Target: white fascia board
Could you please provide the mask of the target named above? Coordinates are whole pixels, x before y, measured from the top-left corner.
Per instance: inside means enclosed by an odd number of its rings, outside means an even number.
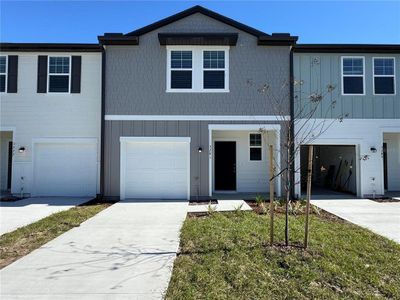
[[[281,127],[281,125],[277,124],[209,124],[208,127],[209,130],[226,130],[228,131],[239,130],[258,131],[259,129],[270,130],[280,131]]]
[[[282,116],[266,115],[256,115],[252,116],[248,115],[245,116],[241,115],[105,115],[105,120],[114,121],[172,121],[287,121],[291,119],[289,115]]]

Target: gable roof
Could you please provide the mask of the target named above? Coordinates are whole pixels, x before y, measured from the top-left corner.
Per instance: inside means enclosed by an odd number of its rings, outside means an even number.
[[[190,8],[168,17],[158,21],[146,26],[133,31],[126,34],[126,36],[139,36],[147,33],[167,25],[187,17],[197,13],[199,13],[231,26],[255,36],[264,36],[268,34],[251,27],[239,22],[198,5],[197,5]]]
[[[133,31],[126,34],[118,33],[106,33],[102,36],[98,37],[100,43],[104,45],[138,45],[140,36],[177,21],[197,13],[199,13],[214,19],[220,22],[241,30],[258,38],[258,45],[291,45],[295,44],[297,40],[297,36],[290,36],[290,34],[274,34],[270,35],[261,31],[222,15],[198,5],[197,5],[190,8],[168,17]],[[185,34],[184,32],[179,34]]]

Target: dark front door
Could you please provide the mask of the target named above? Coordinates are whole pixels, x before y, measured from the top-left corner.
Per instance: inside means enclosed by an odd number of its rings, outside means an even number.
[[[8,190],[11,189],[12,170],[12,163],[13,147],[13,143],[11,140],[8,145],[8,167],[7,184],[7,188]]]
[[[236,142],[228,141],[219,141],[215,143],[214,155],[215,163],[215,190],[236,190]]]
[[[387,157],[387,143],[384,143],[383,146],[383,154],[384,172],[384,189],[387,190],[388,188],[388,179],[387,172],[388,174]]]

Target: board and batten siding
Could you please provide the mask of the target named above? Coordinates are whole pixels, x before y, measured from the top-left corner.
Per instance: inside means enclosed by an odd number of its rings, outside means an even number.
[[[209,133],[208,124],[277,124],[277,122],[255,122],[217,121],[105,121],[105,140],[106,140],[104,152],[105,157],[104,174],[104,193],[106,197],[119,197],[120,193],[120,137],[125,136],[131,136],[138,137],[142,136],[151,137],[191,137],[190,150],[190,192],[192,197],[200,196],[208,196],[209,192]],[[200,146],[204,150],[200,153],[197,151]],[[281,130],[281,137],[285,136],[282,128]],[[282,162],[285,161],[281,158]]]
[[[268,82],[272,92],[283,100],[283,114],[289,115],[290,102],[289,97],[289,86],[281,86],[289,81],[290,46],[258,46],[256,37],[216,20],[198,13],[187,17],[141,36],[139,46],[128,46],[106,45],[106,96],[105,111],[106,115],[252,115],[273,115],[275,111],[268,96],[258,91]],[[170,32],[213,33],[238,33],[237,46],[230,46],[229,55],[229,92],[206,93],[186,92],[182,93],[166,92],[167,53],[166,46],[161,46],[158,39],[158,33],[172,33]]]
[[[324,95],[322,102],[317,109],[314,116],[317,118],[335,118],[348,114],[347,118],[358,119],[400,119],[400,55],[396,54],[373,54],[353,53],[349,54],[341,53],[298,53],[294,52],[294,78],[296,82],[294,89],[296,94],[295,105],[296,109],[312,108],[306,104],[309,100],[309,96],[314,93]],[[365,58],[365,95],[349,96],[351,95],[342,95],[341,60],[341,56],[361,56]],[[373,95],[373,57],[395,57],[396,91],[396,95]],[[336,89],[331,93],[327,93],[327,85],[334,85]],[[334,106],[331,105],[333,101],[337,101]],[[302,84],[298,83],[302,80]]]

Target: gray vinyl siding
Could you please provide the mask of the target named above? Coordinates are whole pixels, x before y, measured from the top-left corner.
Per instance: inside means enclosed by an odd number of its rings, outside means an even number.
[[[281,86],[289,81],[289,70],[290,48],[286,46],[258,46],[256,37],[201,14],[195,14],[141,36],[139,46],[106,46],[106,92],[105,113],[109,115],[261,115],[271,115],[275,113],[270,97],[258,90],[268,83],[272,93],[283,102],[282,109],[283,114],[289,115],[289,86]],[[169,33],[171,32],[230,32],[239,34],[237,45],[230,47],[229,56],[229,93],[166,93],[166,75],[167,55],[166,46],[160,46],[157,33]]]
[[[233,122],[199,121],[105,121],[105,138],[106,140],[104,152],[105,157],[104,172],[104,191],[106,197],[119,197],[120,193],[120,136],[145,136],[150,137],[154,136],[161,137],[167,136],[176,137],[191,137],[190,169],[191,173],[190,177],[191,185],[191,196],[207,197],[209,193],[209,158],[208,154],[209,144],[209,137],[208,124],[238,124],[242,123],[251,124],[260,124],[260,122]],[[198,147],[202,147],[205,151],[198,153]],[[285,135],[282,128],[281,133],[282,141]],[[262,122],[262,124],[275,123],[277,122]],[[282,166],[284,161],[282,157]],[[282,150],[284,145],[281,145]]]
[[[360,119],[400,119],[400,98],[399,94],[400,82],[399,78],[400,72],[400,55],[388,54],[365,54],[361,53],[357,54],[327,53],[294,53],[294,77],[297,83],[303,82],[295,85],[295,107],[298,112],[300,108],[306,111],[312,110],[312,105],[308,105],[309,101],[309,96],[313,93],[321,94],[325,95],[314,116],[318,118],[335,118],[348,114],[347,118]],[[352,96],[342,95],[341,60],[341,56],[363,56],[365,59],[365,95]],[[373,57],[395,57],[396,91],[396,95],[373,95]],[[330,83],[336,87],[332,93],[327,93],[327,87]],[[330,104],[336,100],[334,107]],[[317,64],[315,60],[320,61]]]

